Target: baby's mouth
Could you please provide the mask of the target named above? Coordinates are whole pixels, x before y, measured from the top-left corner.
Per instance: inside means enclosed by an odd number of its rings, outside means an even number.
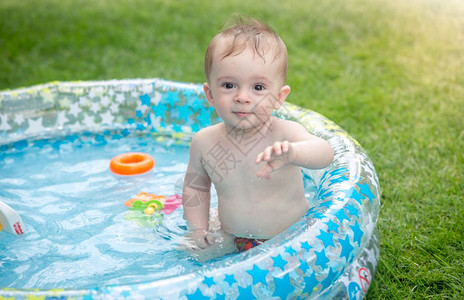
[[[232,113],[234,114],[238,117],[241,118],[245,118],[253,114],[250,112],[235,111],[235,112]]]

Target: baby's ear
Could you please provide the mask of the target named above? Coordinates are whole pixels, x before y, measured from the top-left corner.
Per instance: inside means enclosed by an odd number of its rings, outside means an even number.
[[[284,85],[280,90],[277,96],[277,99],[278,101],[276,109],[280,108],[280,107],[284,102],[291,90],[290,86],[288,85]]]
[[[203,89],[208,102],[210,105],[210,106],[214,107],[214,104],[212,92],[207,81],[203,85]]]

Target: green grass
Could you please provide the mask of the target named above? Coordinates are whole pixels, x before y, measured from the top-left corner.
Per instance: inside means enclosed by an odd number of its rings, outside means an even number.
[[[288,82],[293,88],[288,101],[320,112],[346,129],[362,144],[373,160],[379,175],[382,189],[382,206],[378,225],[381,236],[381,258],[376,276],[368,295],[369,299],[464,299],[464,211],[463,206],[464,166],[464,2],[457,0],[423,0],[397,1],[393,0],[259,1],[221,1],[85,0],[66,1],[50,0],[2,0],[0,4],[0,89],[14,88],[52,81],[158,77],[177,81],[204,82],[203,59],[205,49],[210,39],[234,13],[258,17],[272,26],[286,42],[289,52],[289,69]]]

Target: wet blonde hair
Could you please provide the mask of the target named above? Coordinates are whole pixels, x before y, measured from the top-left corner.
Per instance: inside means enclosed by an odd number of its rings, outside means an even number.
[[[207,49],[205,57],[205,71],[206,77],[209,83],[211,68],[213,63],[215,51],[217,47],[220,43],[225,43],[225,50],[219,54],[221,60],[231,55],[237,55],[241,53],[249,46],[265,63],[265,54],[269,51],[274,51],[274,61],[281,58],[281,70],[283,83],[285,83],[287,73],[288,59],[286,46],[273,29],[266,25],[255,19],[246,19],[240,18],[235,24],[222,31],[212,39]]]

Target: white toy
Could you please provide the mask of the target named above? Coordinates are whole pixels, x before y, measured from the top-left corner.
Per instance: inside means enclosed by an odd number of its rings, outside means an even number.
[[[23,222],[21,218],[16,211],[6,204],[0,200],[0,231],[3,230],[8,233],[16,234],[17,235],[21,235],[24,233],[25,227]]]

